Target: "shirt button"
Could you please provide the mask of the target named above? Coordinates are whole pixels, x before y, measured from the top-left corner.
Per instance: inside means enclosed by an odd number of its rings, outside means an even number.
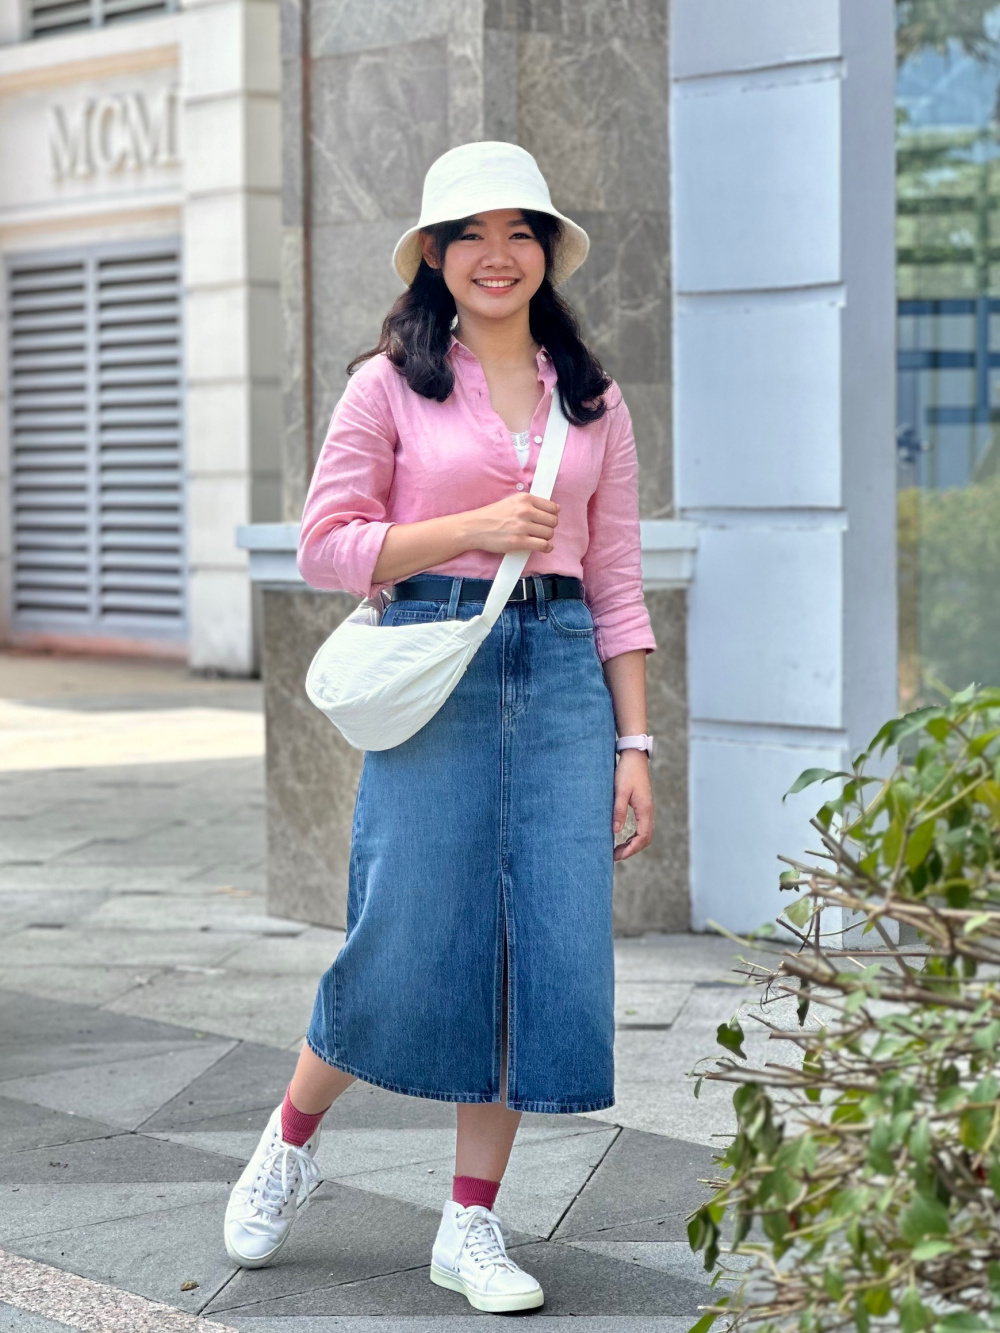
[[[517,483],[516,489],[519,491],[523,491],[524,489],[524,484],[522,483]]]
[[[542,436],[536,435],[534,437],[534,441],[537,445],[542,443]]]

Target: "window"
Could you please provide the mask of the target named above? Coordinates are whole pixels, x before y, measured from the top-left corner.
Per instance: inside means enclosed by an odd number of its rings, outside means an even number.
[[[146,15],[174,11],[177,7],[177,0],[30,0],[28,8],[28,36],[38,37],[104,26]]]
[[[13,260],[8,267],[12,524],[12,615],[14,630],[143,638],[178,638],[184,633],[183,484],[179,256],[176,243],[96,250]]]
[[[901,689],[902,703],[908,708],[973,682],[1000,686],[1000,122],[1000,5],[985,0],[952,0],[940,9],[940,24],[926,24],[922,8],[899,0],[897,102],[898,465]]]

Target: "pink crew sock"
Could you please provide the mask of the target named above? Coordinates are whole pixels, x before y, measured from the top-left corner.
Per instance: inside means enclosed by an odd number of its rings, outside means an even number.
[[[501,1183],[479,1178],[464,1176],[454,1176],[453,1181],[453,1200],[465,1208],[480,1205],[492,1211],[500,1184]]]
[[[287,1090],[281,1109],[282,1140],[299,1147],[303,1147],[313,1134],[325,1115],[326,1111],[315,1114],[307,1114],[298,1110],[291,1101]]]

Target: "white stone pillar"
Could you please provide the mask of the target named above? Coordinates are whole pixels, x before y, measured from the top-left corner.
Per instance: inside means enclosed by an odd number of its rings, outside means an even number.
[[[184,195],[185,343],[190,665],[242,675],[255,664],[251,592],[245,553],[236,548],[233,534],[238,524],[280,517],[280,345],[279,283],[281,183],[278,12],[276,0],[185,0],[181,59]]]
[[[689,604],[693,928],[702,930],[712,920],[741,931],[772,920],[788,899],[777,892],[778,854],[796,855],[812,844],[807,819],[819,803],[814,789],[782,805],[781,796],[803,768],[840,766],[863,747],[896,706],[893,225],[894,32],[892,0],[673,0],[671,60],[675,303],[675,460],[678,515],[700,525],[698,566]]]

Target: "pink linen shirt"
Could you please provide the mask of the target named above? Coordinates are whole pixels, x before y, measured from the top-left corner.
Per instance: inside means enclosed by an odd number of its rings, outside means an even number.
[[[544,348],[536,355],[543,395],[531,422],[528,465],[521,467],[506,425],[492,407],[480,360],[453,336],[448,353],[455,376],[455,389],[443,404],[416,394],[384,354],[372,358],[352,375],[334,412],[306,499],[298,550],[298,567],[305,581],[316,588],[349,591],[360,597],[373,596],[393,583],[372,581],[386,532],[395,523],[412,523],[487,506],[519,490],[530,490],[557,374]],[[657,648],[642,590],[636,452],[630,415],[616,384],[607,393],[609,409],[601,419],[582,428],[571,425],[552,497],[561,507],[551,552],[531,551],[523,574],[561,573],[581,578],[596,628],[596,646],[601,662],[628,650]],[[503,554],[473,548],[422,572],[493,579]]]

